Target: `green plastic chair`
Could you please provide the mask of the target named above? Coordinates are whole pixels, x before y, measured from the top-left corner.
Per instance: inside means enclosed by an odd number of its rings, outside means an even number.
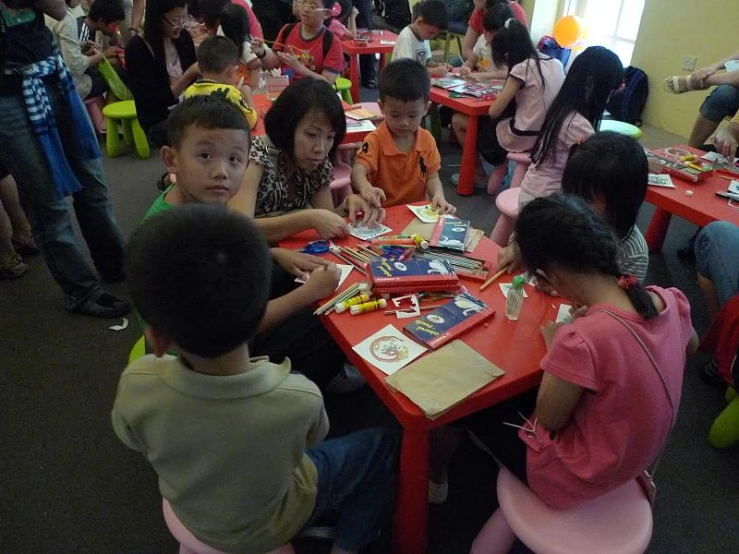
[[[598,131],[611,131],[631,137],[637,140],[641,138],[643,134],[640,128],[639,128],[634,125],[615,120],[602,120]]]
[[[106,138],[106,148],[109,157],[113,158],[119,156],[121,152],[119,135],[117,131],[119,123],[123,129],[124,139],[126,144],[134,146],[138,156],[142,159],[148,159],[150,156],[150,147],[146,136],[138,121],[135,104],[131,99],[110,104],[103,108],[103,115],[108,119]]]
[[[715,420],[711,427],[708,437],[708,441],[714,448],[721,449],[729,448],[739,441],[739,396],[737,392],[734,388],[728,387],[725,398],[727,403],[726,407],[722,412]]]
[[[128,362],[129,364],[139,358],[143,357],[146,353],[146,345],[145,336],[142,335],[137,341],[132,348],[130,352]]]
[[[351,91],[352,83],[349,79],[342,77],[337,77],[334,86],[335,90],[341,94],[342,99],[350,105],[354,103],[351,95]]]

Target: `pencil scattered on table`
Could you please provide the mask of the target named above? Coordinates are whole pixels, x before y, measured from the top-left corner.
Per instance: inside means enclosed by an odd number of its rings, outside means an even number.
[[[479,290],[483,291],[487,288],[497,280],[503,275],[505,274],[509,267],[506,265],[497,272],[490,278],[482,284]]]

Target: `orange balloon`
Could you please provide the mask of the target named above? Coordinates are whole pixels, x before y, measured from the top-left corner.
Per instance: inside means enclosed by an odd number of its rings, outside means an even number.
[[[558,44],[564,48],[570,48],[579,42],[583,37],[585,29],[583,20],[577,16],[569,15],[561,18],[555,25],[553,35]]]

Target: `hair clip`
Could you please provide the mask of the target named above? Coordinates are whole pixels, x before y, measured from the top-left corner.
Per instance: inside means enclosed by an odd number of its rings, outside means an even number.
[[[637,280],[633,274],[625,274],[618,278],[618,285],[623,289],[627,291],[634,286],[638,284]]]
[[[334,17],[338,17],[341,15],[342,11],[342,7],[340,3],[336,2],[333,6],[331,12],[331,16]]]
[[[510,28],[510,24],[513,20],[513,18],[509,18],[505,21],[504,26],[505,27],[503,28],[508,29]]]

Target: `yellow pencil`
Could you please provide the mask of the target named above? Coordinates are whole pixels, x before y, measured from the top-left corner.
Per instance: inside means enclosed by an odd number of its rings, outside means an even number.
[[[508,268],[508,266],[504,266],[504,267],[494,274],[491,278],[484,282],[481,286],[479,290],[482,291],[489,287],[493,283],[497,280],[503,275],[504,275]]]

